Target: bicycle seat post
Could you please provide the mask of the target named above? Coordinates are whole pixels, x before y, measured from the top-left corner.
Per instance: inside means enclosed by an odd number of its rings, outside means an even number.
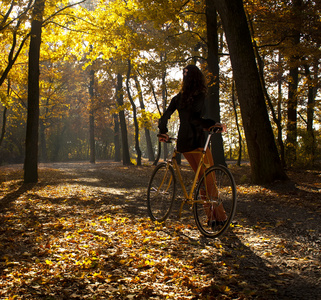
[[[213,133],[212,131],[209,131],[206,141],[205,145],[203,149],[203,153],[206,153],[206,151],[208,147],[211,137]]]

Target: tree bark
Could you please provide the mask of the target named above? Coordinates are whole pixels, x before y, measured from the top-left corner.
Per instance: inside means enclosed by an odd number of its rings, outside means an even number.
[[[207,34],[207,39],[208,53],[207,62],[209,71],[211,74],[211,81],[209,82],[207,102],[207,117],[213,119],[217,122],[220,122],[220,115],[219,92],[219,64],[218,41],[218,35],[217,12],[211,0],[206,0],[206,12]],[[215,165],[226,165],[224,154],[223,140],[221,134],[214,134],[211,139],[212,145],[212,152],[214,160]]]
[[[94,76],[95,76],[93,68],[91,68],[90,73],[89,93],[90,108],[89,113],[89,135],[90,155],[90,163],[94,164],[96,159],[95,142],[95,125],[94,106]]]
[[[116,114],[113,115],[114,119],[114,142],[115,148],[114,161],[116,162],[120,162],[121,160],[121,147],[119,137],[119,116]]]
[[[45,0],[36,0],[34,4],[33,15],[33,19],[31,25],[31,36],[29,50],[28,84],[28,102],[27,123],[25,148],[24,177],[24,183],[36,183],[38,180],[38,142],[39,120],[39,72],[40,50],[41,40],[42,22],[45,3]]]
[[[149,158],[149,161],[154,161],[155,159],[155,157],[150,134],[149,125],[145,123],[144,126],[145,137],[146,141],[148,158]],[[136,75],[134,77],[136,88],[138,92],[138,96],[142,113],[145,113],[145,108],[142,91],[139,81]]]
[[[275,119],[277,126],[277,140],[279,147],[280,157],[282,166],[286,168],[285,152],[285,148],[283,140],[282,127],[281,120],[282,122],[282,88],[283,78],[282,80],[283,75],[281,65],[282,57],[280,53],[279,54],[279,58],[278,62],[279,64],[278,85],[278,92],[277,109],[277,113],[275,117]]]
[[[288,98],[287,113],[287,129],[286,152],[286,160],[290,166],[296,161],[297,135],[297,99],[298,77],[298,67],[290,67],[289,76]],[[295,59],[292,58],[290,61],[294,64]]]
[[[252,46],[251,37],[247,23],[242,0],[214,0],[213,2],[220,15],[224,29],[229,49],[231,62],[236,86],[247,143],[250,160],[252,181],[255,183],[267,183],[278,180],[288,179],[281,165],[272,130],[268,115],[263,92],[255,59],[254,51]]]
[[[149,83],[152,91],[154,100],[155,100],[155,104],[160,115],[162,115],[162,112],[160,107],[158,103],[156,94],[155,89],[151,81]],[[157,154],[156,152],[155,162],[154,160],[153,165],[157,165],[159,160],[161,156],[161,145],[162,143],[158,141]]]
[[[238,133],[239,148],[238,153],[237,165],[239,166],[241,165],[242,155],[242,137],[240,127],[238,120],[237,106],[235,96],[235,88],[234,79],[232,82],[232,100],[233,108],[235,116],[235,120]]]
[[[267,90],[265,83],[264,70],[264,61],[259,54],[259,50],[257,46],[256,41],[254,41],[253,44],[257,61],[260,78],[263,91],[266,101],[267,102],[271,112],[273,120],[277,127],[278,136],[277,140],[279,147],[281,163],[284,168],[286,166],[285,159],[284,145],[283,141],[282,130],[282,116],[280,112],[282,98],[279,98],[278,101],[277,110],[278,114],[276,113],[270,97]],[[279,96],[281,96],[282,78],[282,73],[279,76],[278,84]],[[248,17],[249,26],[253,35],[253,31],[254,32],[252,23]],[[280,63],[281,57],[279,54],[279,65]],[[279,72],[282,72],[281,67]]]
[[[298,100],[297,93],[299,76],[298,63],[299,58],[297,54],[290,55],[289,62],[290,67],[289,74],[288,96],[287,117],[287,130],[286,153],[286,158],[289,165],[292,165],[296,160],[297,138],[297,110]],[[298,27],[292,29],[291,40],[292,48],[295,51],[296,46],[300,43],[300,32],[298,28],[300,24],[300,22],[293,21],[299,25]],[[300,12],[302,5],[302,0],[294,0],[292,6],[293,14],[297,19]]]
[[[162,74],[162,79],[161,77],[162,83],[162,93],[163,107],[163,111],[162,115],[164,113],[167,107],[167,93],[166,80],[166,76],[167,74],[166,69],[165,69]],[[165,143],[159,143],[159,145],[163,145],[163,150],[164,148],[163,155],[164,160],[166,160],[168,156],[168,151],[167,144]],[[160,150],[161,152],[161,149]]]
[[[0,147],[1,145],[5,135],[6,127],[6,119],[7,107],[4,107],[3,115],[3,119],[1,132],[0,139]]]
[[[0,137],[0,147],[1,147],[2,142],[4,138],[6,130],[7,112],[7,108],[8,107],[4,106],[3,116],[2,127]],[[7,95],[8,96],[10,95],[11,83],[9,79],[8,78]]]
[[[315,137],[313,128],[313,124],[315,105],[315,100],[317,89],[313,81],[317,81],[316,80],[318,76],[318,60],[316,60],[313,65],[314,69],[314,77],[313,79],[310,70],[310,66],[306,65],[305,68],[305,74],[307,78],[308,82],[308,90],[307,113],[307,137],[305,142],[306,152],[307,156],[310,161],[310,165],[312,166],[314,165],[315,155],[315,147],[316,149]]]
[[[124,105],[123,98],[122,74],[117,74],[117,80],[116,97],[119,108],[120,106],[119,117],[121,131],[122,149],[123,165],[130,165],[131,163],[130,159],[129,148],[127,132],[127,128],[124,110],[123,105]]]
[[[133,111],[133,115],[135,131],[135,148],[137,155],[137,165],[140,166],[141,166],[141,150],[139,144],[139,127],[137,119],[137,110],[136,105],[131,95],[129,82],[131,74],[131,63],[129,59],[128,61],[128,69],[126,81],[126,85],[128,97],[130,102],[132,106]]]

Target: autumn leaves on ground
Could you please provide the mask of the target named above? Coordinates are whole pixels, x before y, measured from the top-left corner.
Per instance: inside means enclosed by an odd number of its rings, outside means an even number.
[[[194,221],[188,207],[182,219],[178,221],[174,212],[167,224],[155,224],[150,221],[146,212],[145,196],[148,179],[153,166],[127,167],[110,162],[92,164],[84,163],[40,165],[39,183],[34,185],[22,185],[23,174],[20,166],[0,167],[0,299],[318,299],[321,293],[320,283],[320,252],[321,176],[319,171],[289,172],[292,182],[274,184],[270,186],[254,186],[249,184],[248,167],[229,166],[238,183],[238,206],[234,224],[222,238],[213,240],[202,237],[195,228]]]

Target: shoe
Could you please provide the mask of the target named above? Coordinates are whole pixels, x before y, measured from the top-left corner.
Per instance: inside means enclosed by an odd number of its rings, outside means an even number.
[[[224,226],[226,224],[227,220],[227,219],[223,221],[216,221],[216,226]]]
[[[213,229],[217,226],[222,226],[222,227],[226,224],[227,220],[221,221],[214,220],[210,221],[210,219],[207,224]]]

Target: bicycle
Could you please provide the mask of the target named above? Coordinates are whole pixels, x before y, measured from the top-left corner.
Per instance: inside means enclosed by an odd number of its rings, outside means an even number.
[[[237,200],[236,193],[236,185],[233,176],[229,170],[224,165],[214,166],[210,166],[205,164],[206,151],[209,145],[211,137],[214,133],[219,131],[220,127],[215,127],[209,131],[203,151],[195,150],[201,152],[201,158],[189,193],[187,192],[176,157],[178,153],[175,147],[171,158],[157,165],[153,171],[148,185],[147,194],[147,211],[152,221],[163,222],[170,216],[175,199],[177,181],[175,171],[184,194],[184,198],[180,206],[178,217],[181,218],[183,207],[186,203],[192,205],[193,214],[197,228],[206,237],[214,238],[223,234],[229,227],[233,219],[235,213]],[[228,218],[223,222],[219,222],[215,220],[215,208],[222,204]],[[210,182],[214,183],[217,192],[213,193]],[[198,179],[202,167],[205,171],[199,180]],[[177,139],[169,138],[169,143]]]

